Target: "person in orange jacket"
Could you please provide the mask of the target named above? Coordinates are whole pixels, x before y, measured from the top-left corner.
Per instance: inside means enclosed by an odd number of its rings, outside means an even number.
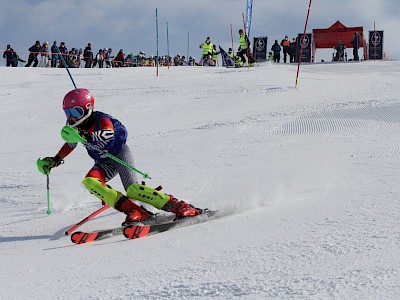
[[[282,40],[280,45],[281,45],[283,49],[284,59],[283,57],[284,63],[286,63],[287,59],[287,55],[289,54],[290,56],[290,39],[289,41],[287,34],[283,40]]]

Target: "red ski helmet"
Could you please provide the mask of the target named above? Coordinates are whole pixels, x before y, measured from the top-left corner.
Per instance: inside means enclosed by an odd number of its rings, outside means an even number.
[[[78,88],[71,91],[66,94],[63,101],[63,108],[67,118],[67,123],[73,127],[75,127],[81,124],[92,114],[94,107],[94,98],[90,91],[86,89],[82,88]]]

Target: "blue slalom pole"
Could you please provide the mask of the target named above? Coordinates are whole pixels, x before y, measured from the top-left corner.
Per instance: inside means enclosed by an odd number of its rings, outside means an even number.
[[[168,61],[168,71],[169,69],[170,61],[169,56],[170,58],[169,45],[169,35],[168,22],[166,22],[167,36],[167,45]]]
[[[56,48],[59,55],[68,74],[76,90],[77,88],[77,87],[72,76],[66,63],[62,55],[61,54],[61,53],[58,46],[56,44]]]
[[[159,54],[158,47],[159,49],[158,44],[158,11],[156,7],[156,39],[157,49],[157,53],[156,70],[156,75],[158,78],[159,66]]]
[[[188,36],[187,43],[187,58],[186,56],[187,60],[187,66],[189,66],[189,31],[187,35]]]

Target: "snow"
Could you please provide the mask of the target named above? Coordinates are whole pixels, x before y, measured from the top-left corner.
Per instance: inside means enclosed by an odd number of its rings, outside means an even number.
[[[295,86],[296,65],[262,64],[258,67],[237,69],[189,67],[161,68],[157,78],[155,68],[93,69],[71,69],[77,86],[90,89],[96,98],[96,110],[107,112],[121,120],[129,131],[128,143],[133,151],[137,168],[153,177],[146,183],[154,187],[162,185],[165,191],[200,207],[222,210],[226,214],[218,219],[134,241],[118,236],[91,244],[73,245],[64,231],[99,207],[101,203],[79,184],[93,163],[80,146],[50,176],[51,215],[47,217],[46,177],[38,172],[35,163],[38,158],[55,155],[63,143],[59,133],[66,120],[61,105],[63,97],[73,87],[65,70],[37,68],[0,68],[1,165],[0,178],[0,299],[320,299],[395,299],[400,297],[400,212],[398,175],[400,152],[398,133],[400,128],[399,61],[301,65],[298,90]],[[80,228],[88,230],[119,226],[125,215],[109,209]],[[110,182],[113,187],[123,190],[118,177]]]

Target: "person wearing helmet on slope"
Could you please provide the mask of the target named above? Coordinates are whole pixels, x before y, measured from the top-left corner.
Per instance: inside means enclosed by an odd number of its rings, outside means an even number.
[[[94,110],[94,97],[88,89],[78,88],[67,93],[63,101],[63,108],[67,118],[67,124],[62,130],[61,135],[66,142],[55,156],[38,159],[37,163],[40,173],[49,174],[51,169],[62,164],[64,160],[76,147],[78,142],[83,143],[90,157],[94,160],[94,164],[81,183],[95,196],[110,206],[127,215],[125,220],[124,225],[140,222],[148,222],[154,220],[154,215],[143,207],[135,204],[131,199],[141,201],[151,205],[156,208],[175,214],[177,219],[196,216],[203,211],[191,205],[172,196],[160,192],[161,187],[154,189],[148,186],[143,182],[139,185],[136,172],[103,154],[108,153],[132,166],[134,165],[133,157],[127,144],[127,130],[121,122],[108,114]],[[109,186],[107,182],[114,178],[118,173],[127,195],[125,195]]]

